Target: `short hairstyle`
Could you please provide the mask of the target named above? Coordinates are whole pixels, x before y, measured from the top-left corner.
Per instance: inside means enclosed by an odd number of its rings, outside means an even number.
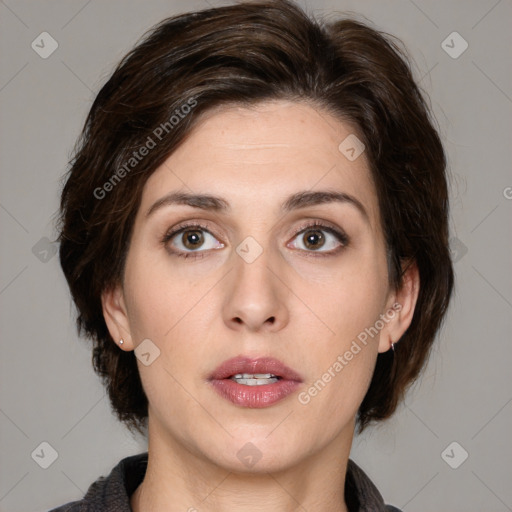
[[[401,287],[405,263],[416,262],[421,282],[416,308],[410,325],[393,351],[378,355],[373,378],[356,417],[360,432],[372,421],[385,419],[393,413],[409,385],[416,379],[425,363],[448,306],[453,286],[453,271],[448,242],[448,192],[445,154],[430,109],[412,76],[411,65],[398,40],[352,18],[342,18],[328,23],[312,18],[290,0],[238,3],[168,18],[152,28],[120,63],[94,100],[72,158],[61,196],[60,238],[60,262],[78,311],[78,330],[93,340],[93,367],[106,386],[114,413],[131,429],[142,433],[147,426],[148,405],[133,352],[122,351],[112,340],[103,317],[101,292],[122,282],[125,261],[136,214],[146,180],[186,138],[203,114],[223,105],[251,106],[267,100],[288,100],[307,103],[349,124],[363,143],[377,195],[386,244],[390,286]]]

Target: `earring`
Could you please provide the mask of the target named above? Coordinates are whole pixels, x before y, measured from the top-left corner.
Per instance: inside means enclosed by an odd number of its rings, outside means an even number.
[[[124,342],[124,340],[122,339],[121,340],[120,338],[119,343],[121,346]]]
[[[395,351],[394,342],[391,343],[391,348],[394,353]]]

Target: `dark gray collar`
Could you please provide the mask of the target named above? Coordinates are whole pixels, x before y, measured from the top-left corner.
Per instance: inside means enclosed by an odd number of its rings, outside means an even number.
[[[100,477],[90,486],[84,498],[80,501],[73,502],[54,509],[49,512],[131,512],[130,497],[142,481],[146,471],[148,459],[148,452],[124,458],[115,466],[107,477]],[[367,475],[353,461],[349,459],[347,469],[345,487],[345,498],[349,512],[400,512],[398,509],[385,505],[381,495]]]

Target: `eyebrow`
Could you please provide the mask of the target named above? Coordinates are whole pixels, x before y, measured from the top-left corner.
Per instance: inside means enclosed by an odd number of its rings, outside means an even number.
[[[290,196],[286,200],[281,206],[281,212],[286,213],[299,209],[329,203],[340,203],[352,205],[360,212],[367,222],[369,222],[369,215],[361,202],[356,198],[346,193],[326,190],[327,191],[304,191],[298,192]],[[166,206],[179,205],[186,205],[195,208],[220,212],[229,212],[231,208],[228,201],[220,197],[207,194],[192,194],[184,192],[173,192],[163,197],[154,203],[149,209],[146,215],[148,217],[158,210]]]

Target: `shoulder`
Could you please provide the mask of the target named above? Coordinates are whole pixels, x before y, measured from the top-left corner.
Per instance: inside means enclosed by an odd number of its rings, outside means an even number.
[[[368,476],[353,460],[349,459],[346,473],[345,494],[345,498],[350,511],[359,512],[401,512],[399,509],[391,505],[386,505],[382,496],[375,485]]]
[[[60,506],[49,511],[50,512],[83,512],[84,510],[83,505],[83,501],[81,500],[79,501],[71,502],[65,505]]]
[[[83,499],[65,504],[49,511],[50,512],[105,512],[113,510],[117,512],[131,512],[130,501],[130,496],[142,481],[144,477],[147,466],[147,452],[122,459],[112,470],[108,476],[102,476],[92,483]]]

